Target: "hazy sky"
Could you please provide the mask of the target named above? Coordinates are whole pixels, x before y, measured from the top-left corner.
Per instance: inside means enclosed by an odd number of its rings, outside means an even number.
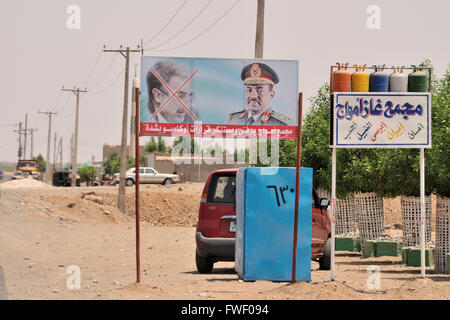
[[[93,155],[97,161],[102,158],[102,144],[120,144],[121,136],[124,77],[123,72],[125,60],[120,54],[102,53],[103,45],[115,50],[120,45],[135,47],[142,37],[147,42],[145,55],[191,57],[254,58],[257,0],[241,0],[215,24],[218,19],[235,4],[237,0],[188,0],[176,16],[166,25],[186,0],[109,1],[105,0],[42,0],[38,1],[0,0],[0,30],[2,50],[0,62],[0,161],[16,161],[18,148],[17,134],[12,131],[18,127],[9,126],[24,121],[28,112],[28,127],[38,129],[35,135],[34,156],[40,153],[46,156],[48,125],[48,116],[38,114],[38,110],[58,112],[52,119],[52,151],[54,131],[63,139],[63,160],[68,162],[70,153],[70,138],[74,130],[75,108],[75,96],[69,92],[61,92],[61,87],[84,86],[91,92],[81,95],[79,127],[78,163],[90,160]],[[449,22],[450,2],[443,0],[370,0],[314,1],[266,0],[265,19],[264,59],[295,59],[299,61],[299,88],[306,98],[313,96],[322,84],[329,81],[329,66],[338,62],[364,64],[411,65],[430,57],[438,76],[442,75],[450,62]],[[366,26],[370,15],[366,11],[371,4],[380,7],[380,30],[371,30]],[[72,14],[66,11],[71,4],[80,7],[80,29],[70,30],[66,25]],[[134,64],[140,62],[140,54],[134,54],[130,73],[134,76]],[[149,138],[141,138],[142,145]]]

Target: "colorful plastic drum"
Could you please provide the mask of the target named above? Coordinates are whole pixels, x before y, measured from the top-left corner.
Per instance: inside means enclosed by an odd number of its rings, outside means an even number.
[[[366,66],[365,64],[361,66],[354,65],[356,71],[352,74],[351,79],[351,90],[354,92],[368,92],[369,90],[369,73],[368,73],[364,71]]]
[[[403,68],[405,67],[397,67],[399,68],[394,68],[394,73],[392,73],[389,77],[389,91],[392,92],[407,92],[408,90],[408,75],[405,73],[403,73]]]
[[[348,63],[342,65],[342,67],[340,63],[337,63],[338,67],[338,70],[333,73],[333,92],[349,92],[351,88],[351,73],[348,69],[347,71]]]
[[[369,79],[370,92],[387,92],[388,90],[389,80],[389,76],[384,71],[383,73],[384,67],[384,65],[380,66],[376,66],[374,65],[375,72],[371,73]]]
[[[417,68],[413,65],[414,71],[408,75],[408,92],[428,92],[428,86],[429,82],[428,73],[421,70]]]

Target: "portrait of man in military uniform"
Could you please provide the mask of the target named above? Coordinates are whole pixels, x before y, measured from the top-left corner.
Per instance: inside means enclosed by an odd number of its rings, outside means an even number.
[[[226,124],[251,125],[271,125],[280,126],[295,125],[290,117],[284,115],[273,110],[271,103],[275,95],[274,85],[280,82],[277,73],[269,66],[263,63],[253,63],[244,67],[241,73],[241,79],[245,87],[245,98],[246,108],[241,109],[231,113],[227,116]]]

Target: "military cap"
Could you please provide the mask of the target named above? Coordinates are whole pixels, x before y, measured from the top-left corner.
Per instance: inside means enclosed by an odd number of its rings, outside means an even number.
[[[273,85],[278,83],[279,79],[277,74],[272,68],[265,64],[261,63],[253,63],[246,66],[242,69],[241,76],[241,80],[243,80],[245,85],[269,84]]]

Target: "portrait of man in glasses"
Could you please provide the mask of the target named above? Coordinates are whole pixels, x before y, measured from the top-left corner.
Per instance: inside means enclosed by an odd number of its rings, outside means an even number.
[[[148,109],[150,117],[144,121],[160,123],[180,123],[191,124],[195,121],[194,117],[200,120],[198,111],[195,110],[192,105],[193,100],[192,81],[188,81],[191,73],[189,67],[182,63],[175,61],[159,61],[148,72],[146,78],[149,98],[148,105]]]

